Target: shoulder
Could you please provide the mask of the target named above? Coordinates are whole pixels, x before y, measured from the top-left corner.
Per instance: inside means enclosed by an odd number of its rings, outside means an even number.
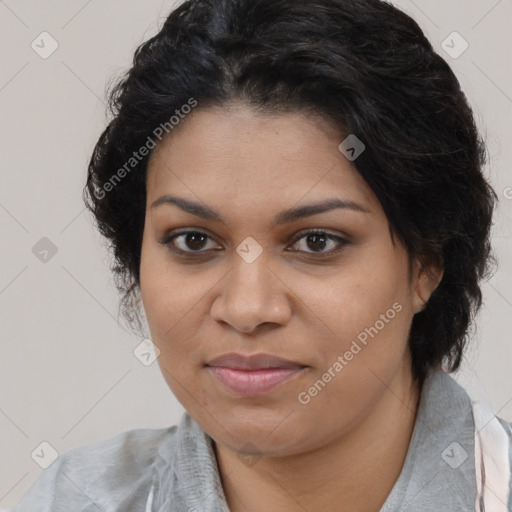
[[[507,504],[507,510],[512,510],[512,423],[509,422],[497,416],[496,418],[501,426],[505,432],[505,436],[507,440],[508,448],[508,453],[504,453],[504,459],[503,468],[503,472],[508,473],[508,489],[502,491],[504,496],[508,496],[508,501],[505,499],[501,500]],[[503,485],[504,489],[506,486],[506,482]],[[497,453],[496,458],[500,455]]]
[[[18,504],[6,512],[20,512],[24,511],[39,512],[62,512],[72,510],[102,510],[106,512],[121,510],[144,510],[152,480],[152,466],[159,447],[163,443],[167,443],[171,449],[175,441],[177,426],[159,429],[136,429],[123,432],[101,442],[75,448],[61,455],[43,472]]]
[[[510,468],[511,480],[511,493],[512,491],[512,423],[509,422],[497,416],[497,420],[505,432],[508,441],[508,445],[509,451],[508,450]]]
[[[486,510],[505,510],[502,505],[506,506],[506,510],[512,510],[512,425],[504,419],[494,414],[488,405],[473,402],[473,410],[475,425],[475,462],[478,486],[481,490],[481,498],[484,502]]]
[[[512,441],[512,423],[509,422],[500,417],[497,417],[498,420],[507,434],[510,440],[511,439]]]

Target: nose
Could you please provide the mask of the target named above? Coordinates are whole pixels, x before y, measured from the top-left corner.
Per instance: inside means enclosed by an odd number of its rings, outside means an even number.
[[[255,260],[249,263],[236,254],[233,266],[218,285],[220,292],[214,301],[210,313],[215,321],[228,324],[238,331],[245,333],[253,333],[263,324],[285,325],[291,317],[291,302],[289,298],[289,288],[269,266],[264,252]]]

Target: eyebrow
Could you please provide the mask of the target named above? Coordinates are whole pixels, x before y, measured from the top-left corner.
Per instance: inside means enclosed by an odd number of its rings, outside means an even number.
[[[348,199],[332,198],[315,203],[282,211],[274,218],[273,225],[280,225],[293,222],[301,219],[335,209],[345,209],[365,213],[371,213],[364,207],[358,203]],[[164,204],[174,204],[184,211],[191,214],[208,220],[225,223],[220,214],[205,205],[170,195],[163,195],[151,204],[152,209]]]

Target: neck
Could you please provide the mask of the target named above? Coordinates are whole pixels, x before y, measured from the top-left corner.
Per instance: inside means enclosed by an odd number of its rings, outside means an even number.
[[[363,512],[379,512],[400,474],[404,463],[415,422],[421,390],[412,379],[409,371],[401,370],[396,376],[372,411],[353,428],[330,443],[308,452],[282,457],[263,457],[252,467],[245,466],[235,452],[224,446],[215,443],[215,447],[221,478],[230,512],[254,512],[264,510],[282,510],[288,512],[321,512],[339,510],[357,510]]]

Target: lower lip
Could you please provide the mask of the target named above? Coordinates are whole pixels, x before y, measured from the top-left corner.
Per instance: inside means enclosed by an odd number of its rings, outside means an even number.
[[[277,368],[254,370],[243,370],[224,367],[219,367],[207,366],[208,369],[215,378],[234,392],[240,395],[247,396],[254,396],[264,394],[272,390],[301,372],[304,368]]]

